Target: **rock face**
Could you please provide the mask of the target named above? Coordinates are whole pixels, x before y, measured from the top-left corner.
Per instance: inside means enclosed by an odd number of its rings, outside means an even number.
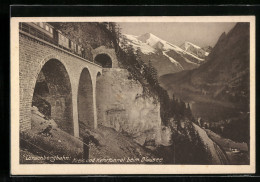
[[[171,144],[171,138],[172,132],[170,128],[165,126],[162,127],[161,136],[161,144],[165,146],[170,146]]]
[[[143,97],[142,93],[143,89],[139,82],[132,80],[127,70],[123,69],[113,68],[103,69],[102,75],[97,78],[97,84],[96,88],[97,94],[97,102],[98,124],[113,128],[118,131],[125,133],[135,138],[136,141],[142,145],[147,144],[155,143],[156,144],[160,143],[161,138],[160,133],[161,124],[160,113],[160,104],[155,101],[152,97],[148,98],[147,97]]]

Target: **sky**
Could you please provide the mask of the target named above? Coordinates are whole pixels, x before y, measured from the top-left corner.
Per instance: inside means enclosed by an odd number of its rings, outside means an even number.
[[[122,33],[124,34],[137,35],[135,36],[141,35],[147,33],[151,33],[162,39],[179,46],[186,41],[191,42],[201,47],[210,46],[214,47],[220,35],[224,32],[228,33],[235,25],[235,22],[223,22],[225,23],[217,22],[212,23],[208,22],[203,23],[199,22],[194,23],[192,22],[161,22],[163,23],[157,22],[135,22],[133,23],[118,23],[122,29]]]

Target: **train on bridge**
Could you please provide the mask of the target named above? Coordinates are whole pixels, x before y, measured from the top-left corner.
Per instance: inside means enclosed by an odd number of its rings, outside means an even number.
[[[56,45],[64,49],[73,53],[86,59],[86,49],[84,49],[84,47],[66,37],[61,31],[56,29],[51,25],[49,23],[43,22],[20,22],[19,25],[19,29],[30,34],[35,36],[46,41]]]

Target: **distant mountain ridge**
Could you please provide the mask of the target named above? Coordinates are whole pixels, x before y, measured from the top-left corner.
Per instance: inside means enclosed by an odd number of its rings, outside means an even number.
[[[187,41],[181,45],[180,48],[181,48],[187,52],[188,52],[194,55],[199,57],[200,58],[204,59],[205,57],[209,55],[209,52],[206,51],[200,47],[190,42]]]
[[[160,82],[170,93],[174,92],[178,92],[183,95],[185,90],[186,96],[190,96],[195,93],[196,97],[215,99],[213,100],[222,101],[233,103],[236,106],[243,107],[243,110],[249,110],[249,61],[249,53],[250,49],[249,44],[249,23],[237,23],[234,28],[230,30],[229,34],[224,33],[219,37],[218,41],[207,58],[207,62],[194,70],[189,70],[178,73],[165,75],[160,78]]]
[[[175,73],[180,71],[192,69],[196,68],[205,62],[205,58],[210,54],[198,46],[194,45],[196,44],[189,43],[189,48],[185,49],[185,50],[180,47],[166,41],[150,33],[145,33],[145,34],[137,36],[125,34],[124,35],[128,45],[132,45],[135,50],[140,49],[141,53],[141,57],[147,64],[150,60],[152,64],[158,71],[158,76],[160,76],[171,73]]]

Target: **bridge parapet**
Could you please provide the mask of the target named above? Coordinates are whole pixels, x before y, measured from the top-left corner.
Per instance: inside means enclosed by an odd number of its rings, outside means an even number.
[[[95,64],[93,60],[88,60],[86,56],[82,54],[79,54],[70,50],[69,50],[58,44],[59,43],[52,38],[48,36],[36,29],[25,24],[20,23],[19,27],[19,31],[21,35],[22,34],[41,42],[48,45],[53,46],[53,48],[56,48],[70,54],[75,56],[83,60],[92,64],[94,64],[98,66],[102,66],[100,64],[96,63]]]

